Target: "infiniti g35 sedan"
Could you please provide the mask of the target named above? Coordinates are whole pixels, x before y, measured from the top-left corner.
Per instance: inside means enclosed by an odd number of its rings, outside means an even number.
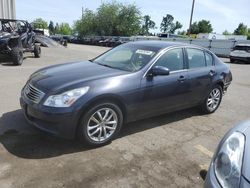
[[[250,188],[250,146],[249,148],[250,140],[250,120],[243,122],[236,126],[226,133],[224,137],[221,141],[214,155],[208,172],[206,177],[205,184],[205,188],[215,188],[219,187],[226,188]]]
[[[47,67],[40,70],[32,74],[22,90],[21,95],[20,102],[25,114],[27,120],[36,127],[47,132],[66,138],[73,138],[77,137],[83,142],[92,145],[102,145],[109,142],[114,138],[125,123],[182,109],[198,106],[206,113],[211,113],[215,112],[221,103],[222,97],[232,80],[232,75],[228,66],[222,62],[211,52],[206,49],[186,44],[157,41],[139,41],[137,42],[132,42],[121,45],[89,61],[69,63]]]

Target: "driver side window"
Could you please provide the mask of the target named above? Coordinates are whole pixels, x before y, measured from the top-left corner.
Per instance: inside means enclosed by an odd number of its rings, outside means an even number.
[[[162,66],[167,68],[171,71],[173,71],[182,70],[184,67],[183,54],[183,50],[180,48],[176,48],[178,49],[173,49],[168,51],[160,57],[157,61],[154,66]]]

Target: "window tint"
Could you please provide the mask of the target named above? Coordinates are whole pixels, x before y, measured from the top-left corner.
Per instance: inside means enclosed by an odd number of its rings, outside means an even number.
[[[189,67],[190,69],[193,68],[206,67],[206,63],[205,61],[204,52],[202,50],[187,48],[188,59],[189,63]]]
[[[162,66],[167,68],[171,71],[182,70],[183,68],[183,53],[181,47],[180,49],[176,49],[170,50],[168,51],[159,58],[155,65],[156,66]]]
[[[205,57],[207,65],[208,66],[212,66],[213,64],[212,65],[213,61],[212,55],[208,54],[210,53],[205,52]]]

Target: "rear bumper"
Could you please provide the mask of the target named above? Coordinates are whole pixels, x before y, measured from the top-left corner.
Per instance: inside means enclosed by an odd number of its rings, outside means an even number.
[[[35,106],[31,104],[23,97],[21,97],[20,100],[20,104],[24,112],[24,114],[28,122],[37,128],[41,130],[63,138],[71,139],[75,138],[75,135],[78,123],[79,117],[77,113],[71,112],[60,112],[59,113],[57,109],[52,109],[48,111],[44,109],[41,107]]]

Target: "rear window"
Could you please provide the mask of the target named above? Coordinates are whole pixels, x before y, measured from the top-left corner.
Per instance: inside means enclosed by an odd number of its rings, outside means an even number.
[[[197,49],[187,48],[187,52],[189,64],[189,67],[190,69],[195,68],[199,68],[206,67],[206,62],[204,54],[205,53],[201,50]]]
[[[250,52],[250,46],[235,46],[234,49],[235,50],[247,51]]]

